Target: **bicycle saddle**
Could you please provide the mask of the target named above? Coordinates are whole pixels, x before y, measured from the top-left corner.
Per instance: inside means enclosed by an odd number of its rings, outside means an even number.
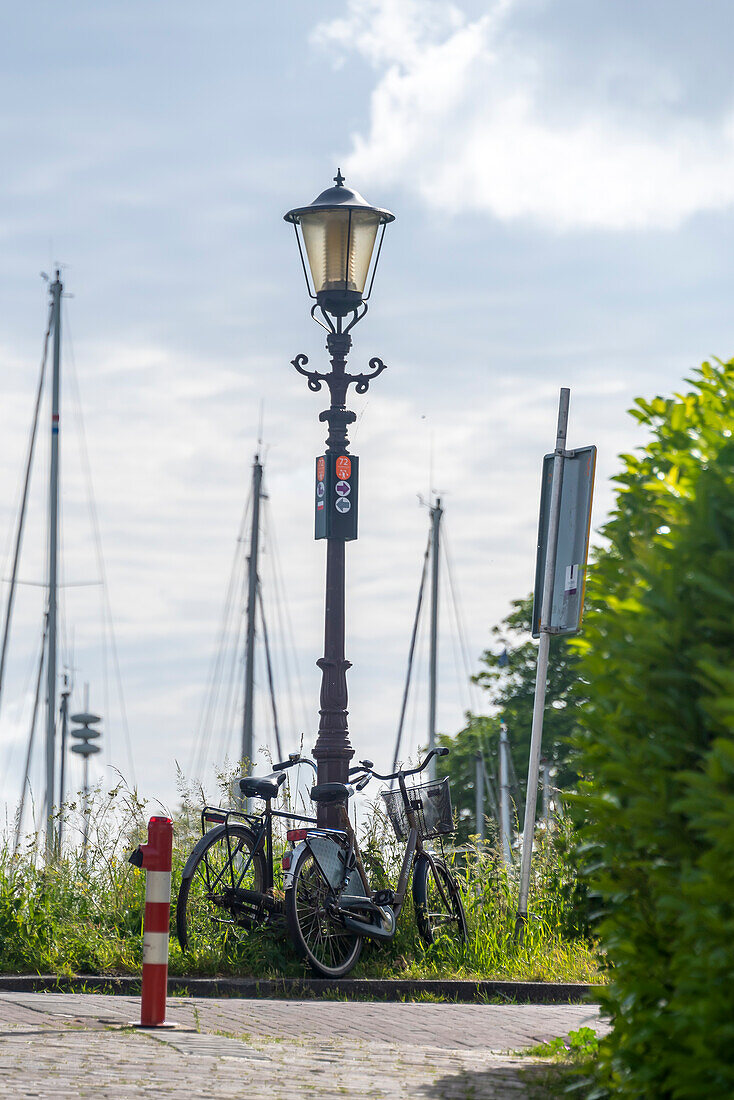
[[[269,777],[259,778],[247,777],[240,779],[239,786],[241,791],[244,796],[261,798],[267,800],[273,799],[277,796],[278,788],[285,780],[285,774],[281,774],[276,777]]]
[[[346,802],[353,792],[351,787],[342,783],[335,782],[333,783],[326,783],[314,786],[310,792],[310,797],[315,803],[330,804],[341,802]]]

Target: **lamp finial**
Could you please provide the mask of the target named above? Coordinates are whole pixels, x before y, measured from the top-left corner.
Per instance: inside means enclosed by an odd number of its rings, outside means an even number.
[[[345,181],[345,177],[342,176],[340,168],[337,169],[337,176],[333,177],[337,187],[342,187]]]

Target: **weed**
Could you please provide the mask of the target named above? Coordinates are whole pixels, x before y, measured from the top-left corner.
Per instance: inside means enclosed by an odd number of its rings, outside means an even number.
[[[127,855],[146,835],[146,806],[121,783],[107,794],[98,788],[91,798],[88,851],[85,856],[78,842],[82,828],[81,811],[75,803],[63,808],[69,845],[55,862],[44,863],[42,837],[30,836],[16,855],[0,842],[0,973],[139,975],[141,966],[145,873],[127,863]],[[543,834],[534,859],[534,919],[529,922],[523,944],[515,944],[513,937],[518,885],[516,868],[507,869],[493,844],[476,842],[443,854],[452,865],[462,888],[469,929],[468,942],[460,944],[445,936],[426,949],[417,936],[410,893],[400,917],[396,937],[385,945],[367,944],[355,976],[371,978],[564,981],[591,983],[605,981],[603,961],[594,942],[565,935],[569,868],[563,863],[562,846]],[[173,899],[169,968],[171,976],[238,976],[265,979],[303,976],[304,970],[282,928],[268,926],[218,936],[196,953],[182,952],[175,936],[175,893],[186,860],[199,835],[202,792],[189,790],[181,783],[182,803],[174,818]],[[402,853],[377,802],[361,827],[363,856],[375,886],[396,883]],[[220,777],[225,803],[231,790],[231,772]],[[175,996],[191,996],[190,989],[175,990]],[[286,839],[281,835],[275,842],[282,849]]]
[[[583,1027],[574,1031],[570,1031],[566,1037],[558,1037],[529,1049],[521,1052],[524,1056],[529,1056],[565,1062],[577,1062],[587,1060],[598,1055],[599,1043],[595,1030],[589,1027]]]

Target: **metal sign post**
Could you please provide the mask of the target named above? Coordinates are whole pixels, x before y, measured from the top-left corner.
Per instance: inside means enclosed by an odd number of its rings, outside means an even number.
[[[484,799],[485,787],[482,755],[478,751],[475,755],[475,830],[480,842],[485,840],[485,829]]]
[[[500,815],[499,822],[500,846],[506,868],[512,867],[510,797],[509,774],[509,744],[507,732],[507,727],[503,721],[500,727],[499,756],[500,798]]]
[[[539,529],[533,633],[539,640],[523,835],[519,899],[514,938],[521,941],[527,918],[543,724],[551,633],[574,634],[579,628],[583,606],[583,577],[587,559],[596,448],[587,448],[582,452],[570,452],[565,449],[567,431],[570,389],[561,388],[555,452],[544,460],[544,476]],[[569,463],[573,463],[573,476],[564,477]],[[542,594],[537,591],[542,575]]]

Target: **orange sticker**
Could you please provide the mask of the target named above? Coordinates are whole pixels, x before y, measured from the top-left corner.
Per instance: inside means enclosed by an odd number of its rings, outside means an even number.
[[[349,457],[344,456],[337,457],[335,466],[337,478],[340,480],[348,480],[351,475],[351,461]]]
[[[319,457],[317,461],[317,480],[320,482],[324,481],[325,475],[325,461],[324,457]]]

